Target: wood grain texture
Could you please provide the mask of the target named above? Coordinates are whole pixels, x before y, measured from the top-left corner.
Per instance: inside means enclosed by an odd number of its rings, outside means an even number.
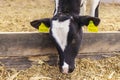
[[[49,36],[49,34],[35,33],[0,33],[0,56],[6,57],[7,56],[30,56],[41,55],[56,54],[57,52],[53,42],[51,40]],[[120,51],[120,32],[102,32],[98,33],[85,33],[83,34],[83,38],[81,47],[79,51],[79,53],[90,53],[99,52],[97,53],[103,52],[107,52]]]

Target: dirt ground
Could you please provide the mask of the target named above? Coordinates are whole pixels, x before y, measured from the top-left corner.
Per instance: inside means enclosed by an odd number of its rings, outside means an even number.
[[[0,32],[33,32],[31,31],[37,32],[37,30],[36,30],[29,25],[30,21],[37,19],[45,18],[50,17],[52,17],[52,15],[54,11],[54,0],[23,0],[25,1],[21,0],[0,0]],[[101,24],[99,26],[99,31],[116,31],[120,30],[120,4],[105,4],[101,3],[99,13],[100,11]],[[85,30],[86,32],[86,29]]]

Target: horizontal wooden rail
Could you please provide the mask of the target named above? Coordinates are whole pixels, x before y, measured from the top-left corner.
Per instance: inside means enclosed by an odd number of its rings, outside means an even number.
[[[44,34],[40,33],[34,33],[28,32],[24,33],[20,32],[9,32],[7,33],[0,33],[0,56],[6,57],[6,56],[10,57],[8,56],[27,56],[42,55],[53,54],[57,53],[56,49],[53,42],[51,40],[49,36],[49,34],[45,33]],[[81,47],[79,51],[79,53],[92,53],[96,52],[98,53],[107,52],[116,51],[120,51],[120,32],[102,32],[98,33],[85,33],[83,34],[83,38]]]

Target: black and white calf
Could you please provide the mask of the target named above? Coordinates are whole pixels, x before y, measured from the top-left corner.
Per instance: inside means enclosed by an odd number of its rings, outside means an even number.
[[[56,0],[56,10],[54,16],[52,18],[48,18],[32,21],[31,24],[34,28],[38,29],[38,26],[42,23],[43,23],[47,26],[50,27],[50,31],[49,33],[52,38],[52,39],[56,45],[57,51],[58,49],[59,57],[59,67],[61,72],[64,73],[69,73],[73,72],[73,71],[75,67],[75,58],[77,54],[78,53],[82,38],[82,26],[86,25],[86,26],[88,25],[90,20],[92,20],[96,26],[97,25],[98,25],[100,21],[100,19],[98,18],[87,16],[79,16],[80,11],[79,7],[80,9],[80,1],[82,0]]]
[[[99,8],[100,0],[81,0],[80,7],[80,15],[85,15],[86,11],[86,3],[89,2],[90,2],[90,13],[89,11],[90,16],[97,17],[99,16]]]

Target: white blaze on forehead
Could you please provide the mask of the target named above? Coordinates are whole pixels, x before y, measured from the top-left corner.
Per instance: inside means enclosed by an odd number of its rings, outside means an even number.
[[[67,44],[67,38],[69,30],[70,20],[69,18],[68,20],[62,21],[64,22],[60,22],[57,20],[53,20],[52,23],[52,35],[55,39],[63,51],[64,51]]]
[[[68,73],[69,69],[69,66],[65,61],[62,67],[63,71],[63,73]]]

